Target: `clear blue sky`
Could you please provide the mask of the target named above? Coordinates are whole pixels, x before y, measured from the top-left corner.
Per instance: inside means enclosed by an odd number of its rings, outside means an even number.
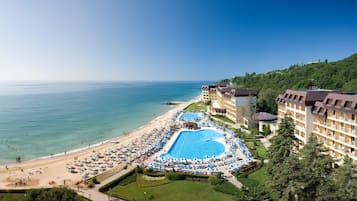
[[[310,62],[319,59],[338,60],[357,52],[357,2],[344,0],[328,1],[293,1],[235,0],[140,0],[96,0],[67,0],[55,1],[50,0],[34,1],[0,0],[0,80],[218,80],[244,74],[246,72],[264,72],[287,67],[292,64]]]

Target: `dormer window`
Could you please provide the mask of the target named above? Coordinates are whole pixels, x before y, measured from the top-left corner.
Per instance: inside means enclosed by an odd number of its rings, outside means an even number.
[[[330,99],[327,99],[327,104],[332,104],[332,99],[328,98]]]

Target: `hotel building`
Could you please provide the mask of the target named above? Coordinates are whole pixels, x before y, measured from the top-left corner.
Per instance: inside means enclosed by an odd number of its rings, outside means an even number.
[[[328,149],[330,155],[337,159],[343,158],[346,154],[347,155],[354,160],[355,164],[357,164],[356,143],[357,134],[356,130],[357,124],[356,118],[357,106],[357,95],[340,94],[334,93],[329,93],[323,101],[319,101],[315,103],[312,113],[313,113],[313,134],[317,136],[318,140],[324,144]]]
[[[330,155],[337,159],[343,158],[346,155],[352,158],[357,165],[356,145],[355,140],[357,136],[356,130],[357,124],[356,118],[357,106],[357,95],[342,94],[342,93],[324,90],[309,90],[305,91],[287,90],[284,94],[280,95],[275,99],[278,106],[278,124],[285,115],[287,115],[292,118],[293,122],[295,125],[295,135],[299,142],[299,147],[302,147],[308,140],[311,134],[315,135],[320,142],[328,149]]]
[[[279,95],[276,100],[278,107],[278,125],[285,115],[287,115],[292,119],[295,126],[295,136],[299,141],[299,147],[301,147],[306,143],[310,136],[312,132],[313,124],[312,109],[316,101],[322,101],[327,95],[328,91],[322,90],[324,91],[315,90],[305,91],[287,90],[283,95]]]
[[[202,86],[202,100],[206,103],[210,103],[209,112],[213,115],[221,115],[225,116],[235,122],[249,127],[253,125],[252,117],[256,111],[256,107],[257,93],[255,90],[247,89],[240,89],[232,87],[222,84],[217,84],[219,85]]]

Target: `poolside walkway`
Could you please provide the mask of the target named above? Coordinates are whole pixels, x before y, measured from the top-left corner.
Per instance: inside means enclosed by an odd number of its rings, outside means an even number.
[[[239,189],[240,189],[244,186],[243,185],[239,180],[238,182],[237,178],[224,168],[220,168],[220,171],[224,173],[225,178],[236,187]]]
[[[243,186],[243,184],[239,181],[237,179],[234,175],[230,174],[231,175],[227,177],[227,180],[239,189],[241,189]]]

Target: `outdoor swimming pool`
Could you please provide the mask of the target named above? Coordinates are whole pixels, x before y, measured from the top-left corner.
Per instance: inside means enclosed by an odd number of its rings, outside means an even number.
[[[202,118],[202,114],[193,112],[186,112],[182,114],[179,119],[182,121],[192,121],[197,120]]]
[[[188,159],[192,159],[196,158],[201,159],[220,155],[225,152],[225,147],[223,143],[214,140],[221,138],[222,139],[224,138],[223,134],[211,129],[203,129],[196,131],[180,131],[179,135],[173,144],[170,148],[168,152],[162,155],[162,158],[169,158]]]

